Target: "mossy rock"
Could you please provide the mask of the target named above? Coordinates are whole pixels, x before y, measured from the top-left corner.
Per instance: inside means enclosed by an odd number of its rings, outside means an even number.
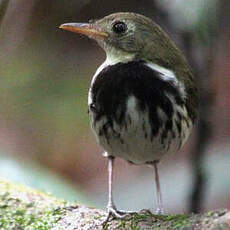
[[[54,225],[65,213],[66,202],[59,200],[47,194],[31,189],[19,185],[15,185],[5,181],[0,181],[0,229],[18,229],[28,230],[37,229],[46,230],[51,229]]]
[[[105,229],[110,230],[114,229],[129,230],[183,230],[200,230],[204,229],[217,230],[230,230],[230,212],[226,210],[210,211],[203,214],[197,214],[159,215],[154,215],[147,211],[143,211],[129,216],[124,220],[113,220],[109,222],[103,227],[102,224],[106,216],[104,211],[96,209],[77,205],[76,203],[68,203],[62,200],[57,199],[48,194],[18,185],[13,184],[5,181],[0,181],[0,229],[7,230],[62,230],[72,230],[76,229],[81,230],[99,230]]]

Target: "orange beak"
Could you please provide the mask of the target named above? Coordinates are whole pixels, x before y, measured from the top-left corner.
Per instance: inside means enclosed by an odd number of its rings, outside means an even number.
[[[100,31],[90,24],[86,23],[66,23],[61,25],[60,24],[59,28],[69,31],[85,35],[91,38],[98,39],[103,39],[108,37],[108,34]]]

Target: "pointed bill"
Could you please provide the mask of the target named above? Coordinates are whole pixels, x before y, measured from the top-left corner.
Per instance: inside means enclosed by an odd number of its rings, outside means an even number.
[[[108,37],[108,34],[104,32],[100,31],[93,26],[93,25],[86,23],[66,23],[61,25],[60,24],[59,28],[69,31],[85,35],[92,38],[97,39],[103,39]]]

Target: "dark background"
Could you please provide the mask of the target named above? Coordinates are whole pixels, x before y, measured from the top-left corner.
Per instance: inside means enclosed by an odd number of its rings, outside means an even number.
[[[174,155],[166,157],[160,167],[161,179],[165,209],[169,212],[182,212],[206,210],[211,208],[230,207],[230,92],[230,39],[229,19],[230,5],[228,0],[155,0],[111,1],[105,0],[69,1],[10,0],[7,10],[2,9],[4,0],[0,0],[0,16],[5,15],[0,25],[0,178],[31,186],[51,193],[63,199],[80,201],[98,207],[105,207],[107,196],[107,162],[101,155],[102,149],[98,146],[90,129],[87,111],[87,94],[91,79],[98,66],[105,60],[105,54],[93,41],[59,29],[60,24],[68,22],[86,22],[90,19],[102,17],[110,13],[121,11],[131,11],[143,14],[155,20],[168,32],[185,54],[192,67],[201,91],[201,118],[194,129],[192,136],[181,152]],[[127,209],[156,208],[156,202],[153,170],[145,166],[130,166],[122,160],[117,160],[115,167],[115,199],[119,208]]]

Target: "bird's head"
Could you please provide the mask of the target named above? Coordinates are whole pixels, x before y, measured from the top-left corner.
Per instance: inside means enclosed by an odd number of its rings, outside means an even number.
[[[89,23],[70,23],[62,24],[60,28],[85,35],[97,41],[100,46],[105,50],[107,57],[113,60],[126,59],[142,59],[166,66],[175,62],[176,56],[180,56],[178,50],[174,44],[157,24],[145,16],[133,13],[113,13],[99,20],[90,21]]]

